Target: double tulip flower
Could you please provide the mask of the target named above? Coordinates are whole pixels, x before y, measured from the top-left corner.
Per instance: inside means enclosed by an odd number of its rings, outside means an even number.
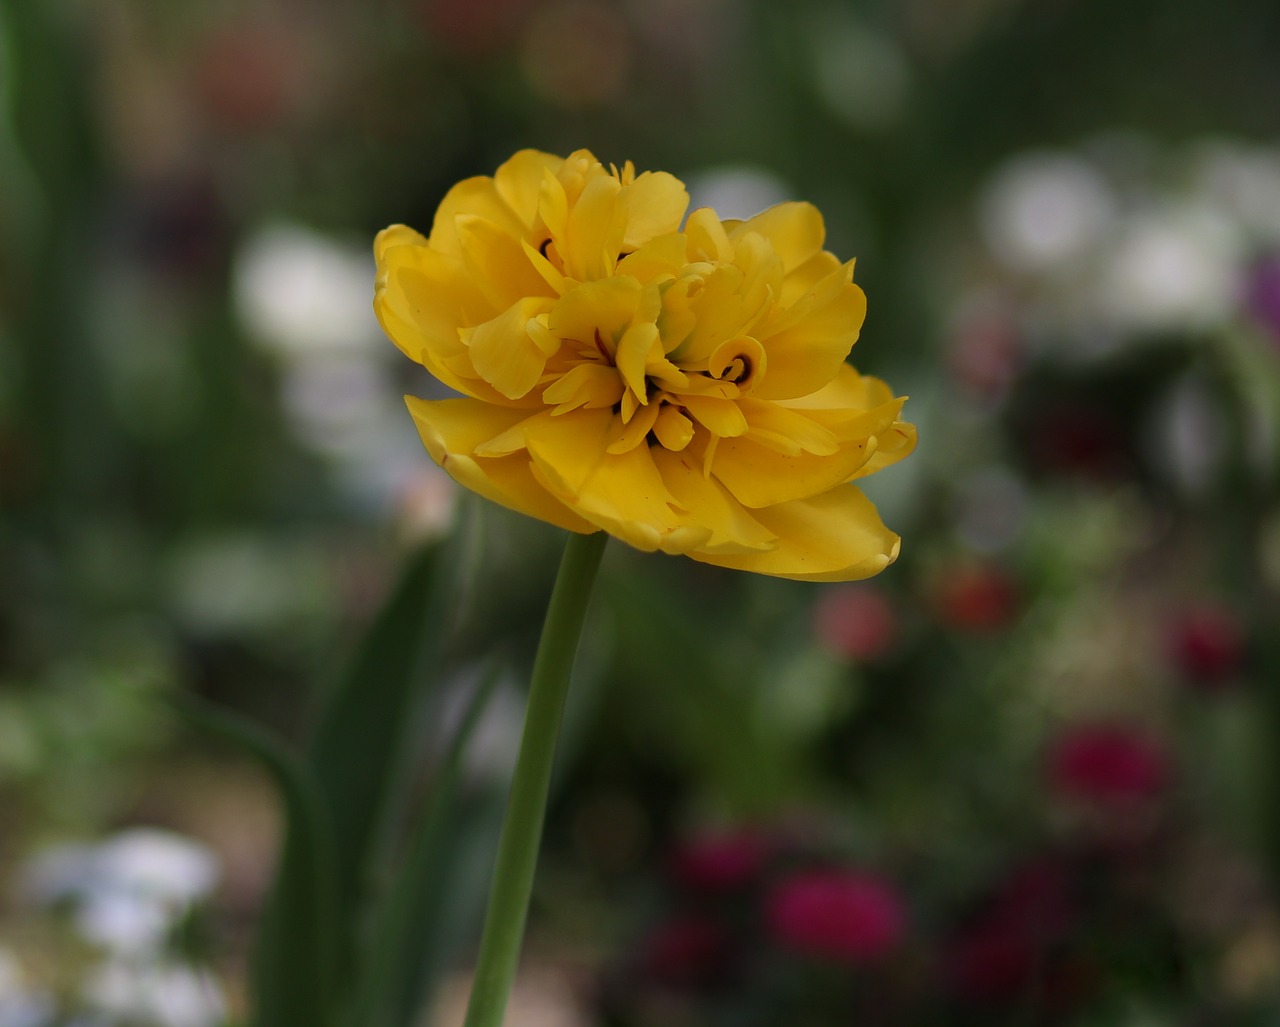
[[[577,533],[606,532],[641,550],[681,554],[704,563],[789,578],[833,582],[873,576],[896,558],[900,541],[853,482],[905,457],[915,446],[915,427],[900,420],[904,398],[845,363],[865,315],[865,296],[853,280],[853,267],[823,249],[825,231],[820,213],[807,203],[783,203],[745,221],[723,220],[707,207],[686,215],[689,199],[684,185],[671,174],[605,167],[585,150],[563,158],[526,149],[492,175],[463,180],[444,196],[428,235],[397,225],[378,235],[375,309],[384,330],[403,352],[460,395],[455,399],[407,401],[429,454],[460,484],[505,506]]]

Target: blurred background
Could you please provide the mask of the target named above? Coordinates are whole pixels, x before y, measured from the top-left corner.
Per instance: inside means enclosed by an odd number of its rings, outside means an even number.
[[[4,0],[0,7],[0,1027],[212,1027],[244,1018],[246,951],[275,859],[280,823],[272,784],[249,758],[173,714],[169,698],[194,694],[305,745],[323,690],[422,546],[458,564],[456,613],[409,732],[409,780],[428,779],[486,652],[513,654],[472,740],[422,977],[423,1025],[457,1024],[536,632],[561,543],[555,531],[458,496],[423,451],[400,397],[430,387],[381,335],[371,313],[373,233],[396,221],[426,229],[445,189],[528,146],[673,172],[726,218],[801,198],[823,210],[831,251],[856,258],[870,313],[853,360],[906,394],[922,440],[917,455],[871,480],[868,490],[904,541],[902,559],[872,583],[816,586],[761,579],[611,546],[592,610],[532,913],[528,956],[509,1024],[587,1025],[1274,1025],[1280,1018],[1280,11],[1271,0],[794,0],[378,0],[368,3]]]

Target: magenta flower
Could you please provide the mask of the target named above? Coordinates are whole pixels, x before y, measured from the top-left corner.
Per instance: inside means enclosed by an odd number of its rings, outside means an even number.
[[[1244,656],[1245,636],[1242,626],[1233,613],[1219,606],[1201,605],[1181,612],[1170,624],[1169,643],[1171,655],[1179,668],[1190,680],[1209,688],[1219,687],[1240,670]]]
[[[1078,725],[1067,730],[1053,744],[1048,755],[1048,774],[1051,787],[1062,796],[1085,800],[1105,806],[1122,805],[1154,798],[1166,788],[1172,775],[1171,759],[1165,749],[1139,730],[1129,726],[1099,723]]]
[[[748,828],[717,833],[707,833],[688,840],[671,854],[668,871],[676,883],[692,891],[718,893],[733,891],[747,886],[761,871],[770,853],[771,845],[763,835]]]
[[[868,963],[886,955],[899,945],[906,931],[906,911],[898,892],[884,879],[868,873],[845,870],[820,870],[796,873],[777,884],[766,898],[765,913],[769,930],[779,944],[800,954],[853,964]]]
[[[873,661],[885,655],[892,649],[899,632],[899,616],[881,590],[860,586],[834,587],[821,593],[814,610],[814,630],[823,646],[839,656],[856,661]]]

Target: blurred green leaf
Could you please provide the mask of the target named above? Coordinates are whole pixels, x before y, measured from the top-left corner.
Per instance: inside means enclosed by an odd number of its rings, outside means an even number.
[[[354,924],[385,814],[397,794],[404,731],[423,670],[436,664],[443,634],[451,619],[446,615],[444,590],[434,588],[439,575],[452,572],[452,565],[439,559],[440,547],[430,546],[411,557],[396,589],[357,648],[352,660],[327,700],[307,757],[328,807],[334,829],[339,918],[342,923]],[[353,954],[345,949],[338,954],[340,976],[346,972]]]
[[[251,970],[255,1027],[281,1027],[293,1024],[321,1027],[331,1023],[336,982],[334,971],[338,925],[335,914],[334,835],[316,776],[298,756],[267,731],[236,716],[189,699],[178,707],[193,723],[236,744],[258,759],[271,775],[283,802],[284,836],[274,885],[259,922]]]
[[[481,680],[444,756],[439,769],[423,801],[424,808],[399,871],[379,904],[362,966],[352,1027],[392,1027],[413,1022],[414,1013],[423,1005],[443,962],[459,939],[450,918],[441,915],[455,891],[460,847],[456,842],[462,821],[468,819],[467,810],[460,810],[459,775],[463,757],[475,727],[492,694],[501,668],[494,666]]]
[[[706,596],[675,588],[639,560],[623,575],[601,576],[602,597],[614,614],[617,634],[618,673],[644,697],[632,714],[636,724],[645,724],[662,745],[674,748],[673,755],[707,778],[723,799],[742,812],[769,810],[802,786],[805,757],[772,715],[761,715],[759,681],[766,664],[732,621],[742,616],[741,593]]]

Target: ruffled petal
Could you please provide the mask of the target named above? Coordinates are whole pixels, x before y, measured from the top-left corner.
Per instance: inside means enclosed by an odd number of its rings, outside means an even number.
[[[381,268],[385,255],[389,249],[399,246],[419,246],[424,247],[428,245],[428,241],[421,233],[404,225],[398,224],[387,227],[376,234],[374,242],[374,254],[376,264]]]
[[[563,164],[563,159],[550,154],[530,149],[518,152],[496,170],[494,177],[496,191],[522,225],[533,225],[537,217],[542,186],[546,174],[554,175]]]
[[[624,388],[615,369],[602,363],[584,363],[571,367],[543,390],[543,402],[556,408],[553,413],[561,414],[580,407],[592,409],[612,408],[621,399]]]
[[[597,336],[611,359],[626,329],[630,325],[641,299],[641,285],[629,277],[613,277],[599,281],[585,283],[565,293],[551,310],[548,321],[549,328],[562,339],[576,341],[587,347],[594,346]]]
[[[652,455],[665,485],[683,512],[686,522],[709,529],[709,537],[699,547],[700,552],[729,554],[765,551],[775,546],[778,539],[715,481],[704,476],[698,459],[693,455],[654,449]]]
[[[687,554],[694,560],[723,567],[799,580],[832,582],[858,580],[878,574],[899,556],[900,538],[884,526],[873,504],[855,486],[842,486],[813,497],[755,511],[751,515],[779,539],[775,547],[768,551],[740,554],[692,551]]]
[[[406,396],[406,401],[427,451],[435,461],[461,485],[505,507],[574,532],[589,533],[598,530],[596,526],[578,516],[551,495],[533,476],[527,455],[522,452],[500,458],[478,458],[473,453],[483,442],[514,427],[528,412],[467,399],[428,401]]]
[[[835,453],[820,456],[801,451],[791,454],[779,452],[777,448],[764,445],[748,437],[722,439],[717,446],[710,465],[711,474],[720,481],[737,500],[749,508],[758,509],[813,496],[849,481],[866,462],[874,450],[865,439],[840,442]]]
[[[521,221],[500,194],[493,179],[486,176],[478,176],[461,181],[447,192],[436,212],[429,240],[431,247],[440,252],[460,258],[464,252],[455,226],[459,216],[475,216],[491,222],[517,239],[528,233],[529,226]]]
[[[893,425],[876,436],[877,442],[877,449],[854,476],[855,479],[864,477],[898,462],[913,453],[917,444],[917,431],[915,425],[896,420]]]
[[[679,228],[690,199],[682,182],[666,172],[647,172],[640,175],[622,191],[620,202],[626,225],[621,248],[628,252],[636,250],[656,237],[675,232]]]
[[[527,397],[541,377],[549,355],[539,345],[540,336],[529,333],[528,322],[551,309],[552,301],[546,298],[528,298],[520,300],[499,316],[464,333],[472,364],[479,375],[510,401]]]
[[[530,260],[521,241],[490,221],[476,216],[459,215],[455,222],[455,230],[462,246],[463,264],[472,280],[496,309],[505,309],[524,296],[554,296],[556,292]]]
[[[614,270],[623,240],[623,222],[617,199],[622,186],[612,176],[605,175],[589,179],[569,213],[567,234],[561,252],[567,274],[580,281],[592,281],[604,278]]]
[[[616,428],[612,411],[580,411],[557,417],[539,413],[521,425],[525,441],[533,461],[533,474],[552,494],[579,515],[639,549],[651,551],[684,544],[688,539],[705,538],[710,532],[688,527],[678,516],[647,446],[639,446],[623,453],[609,454],[606,449]]]
[[[386,334],[405,354],[422,365],[441,382],[462,394],[502,405],[534,405],[525,401],[511,401],[475,374],[458,326],[476,322],[471,319],[483,310],[487,318],[493,315],[453,259],[422,246],[398,245],[383,250],[375,292],[374,311]]]
[[[778,404],[745,398],[738,403],[748,423],[747,439],[783,454],[794,454],[805,452],[821,457],[830,456],[838,451],[840,439],[836,434],[806,413],[785,408]]]
[[[825,226],[820,212],[811,204],[803,202],[787,202],[776,205],[733,227],[728,238],[735,241],[750,233],[757,233],[768,239],[782,263],[784,273],[788,273],[801,266],[820,252],[825,238]]]
[[[804,317],[783,330],[761,330],[757,336],[768,351],[769,369],[754,386],[753,394],[762,399],[782,400],[803,396],[819,390],[835,377],[858,337],[866,310],[865,296],[859,286],[849,283],[842,286],[829,302],[809,309]]]

